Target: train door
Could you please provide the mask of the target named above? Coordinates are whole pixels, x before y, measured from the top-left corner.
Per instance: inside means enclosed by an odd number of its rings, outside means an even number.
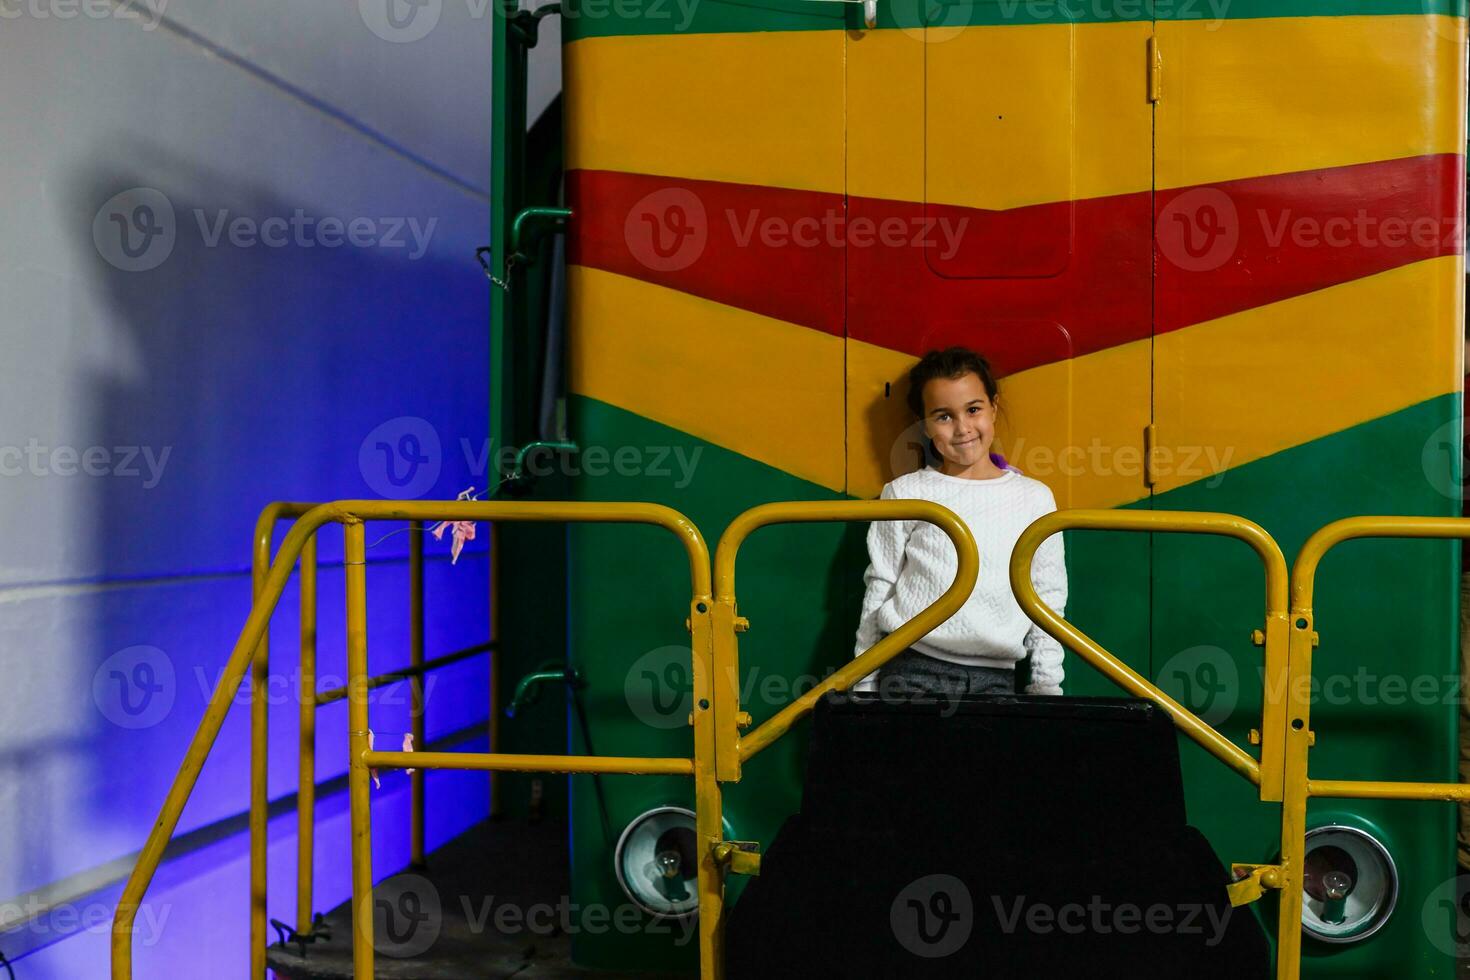
[[[1299,3],[1291,16],[1159,20],[1155,217],[1157,246],[1154,335],[1155,508],[1224,511],[1253,518],[1277,539],[1290,562],[1309,533],[1332,520],[1356,514],[1459,514],[1459,491],[1441,457],[1456,423],[1463,262],[1456,232],[1462,216],[1463,21],[1424,15],[1433,5],[1402,4],[1403,16],[1336,16],[1331,3]],[[1328,559],[1318,583],[1314,777],[1452,781],[1455,686],[1454,557],[1448,542],[1359,543]],[[1153,543],[1152,666],[1156,682],[1244,747],[1261,716],[1262,653],[1249,637],[1262,623],[1262,576],[1257,558],[1237,542],[1160,534]],[[1346,823],[1379,839],[1393,856],[1400,874],[1399,912],[1373,935],[1370,922],[1315,923],[1338,941],[1308,944],[1303,976],[1432,975],[1452,967],[1420,920],[1434,889],[1452,876],[1450,807],[1317,800],[1311,823]],[[1191,816],[1222,854],[1241,861],[1273,860],[1279,826],[1248,784],[1186,744],[1183,764]]]
[[[842,255],[828,233],[841,214],[843,186],[843,29],[838,5],[798,1],[659,3],[571,5],[563,21],[569,223],[568,330],[571,435],[580,447],[571,484],[577,499],[660,502],[685,514],[701,529],[711,549],[736,514],[768,500],[837,499],[846,488]],[[570,656],[585,680],[586,720],[574,715],[573,751],[653,757],[688,755],[692,686],[688,630],[689,571],[678,543],[655,529],[585,524],[568,530]],[[844,551],[847,528],[828,526],[763,529],[740,554],[741,608],[754,625],[740,646],[742,707],[761,723],[851,655],[863,566],[861,539]],[[659,840],[684,841],[694,797],[688,777],[572,777],[572,900],[581,907],[683,909],[693,900],[688,863],[672,883],[641,876]],[[774,746],[724,795],[731,837],[768,841],[799,802],[803,747],[790,737]],[[697,962],[697,948],[676,925],[659,919],[650,928],[581,930],[572,938],[576,962],[589,967],[688,970]]]
[[[1048,484],[1061,507],[1149,506],[1142,451],[1150,417],[1152,116],[1145,67],[1151,29],[1149,20],[1084,23],[1068,19],[1065,4],[904,2],[878,6],[877,30],[862,30],[859,4],[847,32],[846,325],[849,494],[874,497],[885,482],[920,465],[920,435],[905,404],[905,373],[923,350],[960,343],[985,353],[1002,375],[1001,451],[1023,472]],[[1147,668],[1149,546],[1142,536],[1090,532],[1069,536],[1070,618],[1141,670]],[[1114,693],[1116,689],[1069,656],[1068,693]]]

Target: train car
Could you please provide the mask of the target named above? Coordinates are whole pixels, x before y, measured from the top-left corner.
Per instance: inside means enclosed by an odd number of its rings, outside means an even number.
[[[850,4],[807,0],[564,0],[562,141],[535,156],[557,164],[536,174],[514,138],[522,123],[510,83],[496,126],[500,141],[497,322],[496,432],[505,442],[568,441],[578,447],[533,496],[662,502],[690,516],[712,542],[738,512],[767,501],[866,498],[923,463],[923,441],[905,404],[905,373],[923,351],[959,343],[985,353],[1002,372],[1000,445],[1009,462],[1052,489],[1059,507],[1226,512],[1258,521],[1292,558],[1310,533],[1338,516],[1461,514],[1465,12],[1459,0],[869,0]],[[1314,775],[1452,782],[1456,774],[1458,544],[1404,540],[1355,543],[1326,561],[1318,589]],[[1185,535],[1071,531],[1065,539],[1071,593],[1066,617],[1248,751],[1267,687],[1260,646],[1262,574],[1255,556],[1234,542]],[[690,702],[686,574],[676,547],[650,531],[579,525],[566,533],[566,642],[582,718],[569,721],[571,750],[626,756],[687,755]],[[1450,976],[1456,948],[1432,927],[1454,889],[1454,806],[1361,799],[1312,801],[1308,858],[1322,870],[1350,864],[1366,883],[1345,911],[1306,901],[1302,976]],[[866,556],[861,525],[765,528],[741,554],[741,704],[758,724],[852,657]],[[665,918],[689,911],[689,890],[651,891],[625,872],[632,859],[679,852],[691,835],[689,781],[675,777],[572,776],[572,901],[613,906],[632,900]],[[1190,817],[1226,861],[1269,862],[1278,846],[1280,813],[1191,742],[1180,746]],[[725,819],[734,838],[768,842],[799,801],[804,745],[785,738],[725,787]],[[673,929],[576,935],[577,961],[598,968],[694,968],[698,952]],[[526,248],[507,274],[512,218],[523,205],[565,206],[564,245]],[[508,575],[500,599],[505,629],[534,635],[534,617]],[[1117,694],[1111,682],[1069,654],[1066,694]],[[501,570],[559,558],[543,541],[503,553]]]

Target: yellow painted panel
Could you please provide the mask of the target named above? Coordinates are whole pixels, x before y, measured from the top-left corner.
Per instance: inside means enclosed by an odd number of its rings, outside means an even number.
[[[1049,485],[1060,507],[1116,507],[1147,496],[1143,467],[1143,437],[1149,419],[1150,343],[1141,341],[1024,371],[1000,379],[1001,418],[997,446],[1022,472]],[[849,397],[849,493],[859,497],[876,497],[884,483],[919,467],[919,429],[906,404],[907,374],[917,357],[853,340],[848,347]]]
[[[588,38],[564,47],[568,166],[736,182],[914,201],[924,200],[927,104],[929,153],[944,165],[930,165],[929,201],[992,209],[1147,190],[1151,176],[1151,109],[1144,90],[1147,23],[971,27],[942,44],[927,44],[902,31],[875,31],[857,35],[826,31]],[[1071,65],[1071,86],[1053,68],[1058,58]]]
[[[1156,337],[1157,375],[1156,400],[1158,445],[1179,459],[1220,460],[1230,468],[1383,416],[1434,397],[1460,390],[1461,338],[1452,325],[1459,322],[1463,300],[1463,265],[1460,256],[1425,261]],[[1166,472],[1156,488],[1160,492],[1193,482],[1186,474]]]
[[[1351,16],[1205,21],[1161,21],[1158,25],[1163,63],[1163,98],[1158,110],[1158,187],[1170,188],[1439,153],[1463,153],[1464,20],[1416,15],[1412,16]]]
[[[845,479],[843,339],[645,282],[586,267],[572,266],[569,273],[571,390],[628,410],[833,490],[842,491]]]
[[[839,30],[662,36],[599,37],[575,41],[563,47],[568,167],[672,176],[841,193],[844,162],[843,34]]]
[[[1147,98],[1146,50],[1151,26],[1145,22],[1082,25],[1052,24],[969,28],[944,42],[927,45],[925,164],[928,202],[991,209],[1146,191],[1152,179],[1152,108]]]

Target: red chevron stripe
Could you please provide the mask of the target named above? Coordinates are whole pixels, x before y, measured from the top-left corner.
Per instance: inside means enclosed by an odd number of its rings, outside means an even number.
[[[1195,188],[1056,203],[998,212],[867,198],[842,199],[841,195],[604,171],[572,171],[567,178],[573,210],[571,260],[818,330],[916,354],[935,345],[959,341],[985,350],[1005,373],[1118,345],[1187,326],[1461,249],[1463,156],[1439,155],[1237,181]]]
[[[1464,156],[1443,154],[1228,182],[1213,186],[1165,191],[1158,193],[1158,305],[1156,315],[1159,332],[1177,329],[1417,262],[1463,251]]]

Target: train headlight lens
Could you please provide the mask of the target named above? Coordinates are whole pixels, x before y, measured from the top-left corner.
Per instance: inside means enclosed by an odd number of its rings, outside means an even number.
[[[1320,941],[1339,944],[1356,942],[1369,938],[1384,925],[1393,911],[1398,895],[1398,873],[1387,848],[1372,835],[1353,827],[1332,825],[1310,830],[1306,837],[1302,923],[1305,934]]]
[[[646,912],[659,917],[684,917],[698,911],[697,872],[697,843],[695,814],[684,807],[663,806],[649,810],[630,822],[619,838],[614,857],[616,877],[630,900]]]

